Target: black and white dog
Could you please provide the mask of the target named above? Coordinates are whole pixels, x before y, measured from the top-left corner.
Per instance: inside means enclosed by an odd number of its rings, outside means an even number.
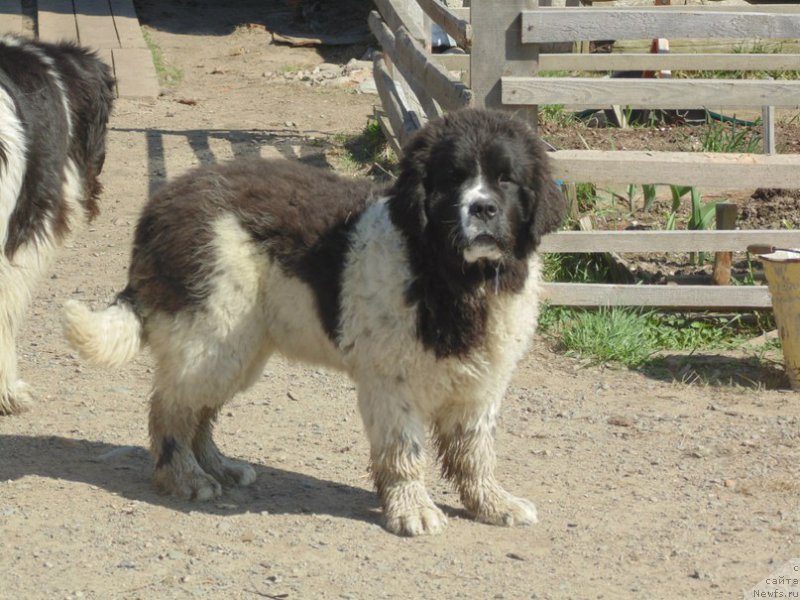
[[[37,43],[11,36],[0,36],[0,414],[18,413],[30,401],[26,383],[17,379],[15,336],[37,279],[47,268],[58,246],[81,219],[97,215],[98,177],[104,161],[106,126],[113,100],[113,80],[109,68],[92,54],[74,45]]]
[[[505,491],[494,478],[493,436],[498,409],[516,364],[526,350],[536,325],[540,267],[536,249],[542,235],[558,227],[566,207],[552,179],[543,147],[526,124],[500,111],[463,110],[430,123],[407,144],[396,183],[387,190],[293,162],[249,159],[197,170],[170,183],[151,199],[137,225],[128,285],[108,308],[96,313],[74,300],[65,306],[64,335],[85,358],[100,365],[117,366],[131,359],[146,343],[157,361],[149,421],[156,482],[164,491],[201,501],[220,495],[223,485],[247,485],[255,479],[253,467],[223,457],[212,439],[212,426],[222,405],[257,380],[272,352],[346,371],[357,383],[359,407],[371,447],[371,468],[389,531],[409,535],[440,532],[447,519],[432,501],[423,484],[426,436],[432,430],[444,475],[453,480],[468,511],[482,522],[507,525],[535,523],[534,505]]]

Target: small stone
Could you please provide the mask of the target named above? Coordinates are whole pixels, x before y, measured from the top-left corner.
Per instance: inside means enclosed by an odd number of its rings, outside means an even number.
[[[725,479],[723,483],[724,487],[732,489],[736,487],[737,483],[737,481],[733,479]]]

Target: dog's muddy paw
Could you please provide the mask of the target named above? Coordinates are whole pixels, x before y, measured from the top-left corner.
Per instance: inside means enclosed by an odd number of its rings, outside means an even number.
[[[252,466],[244,462],[227,458],[215,450],[214,452],[200,453],[196,453],[196,457],[201,468],[224,486],[227,487],[243,487],[252,484],[256,478],[256,473]]]
[[[430,535],[437,534],[443,531],[447,524],[447,519],[443,512],[437,507],[433,506],[431,507],[420,507],[416,510],[402,514],[393,514],[390,516],[387,512],[386,523],[386,528],[392,533],[403,536],[409,536]]]
[[[387,502],[384,510],[385,514],[386,527],[389,531],[398,535],[412,536],[438,534],[447,526],[447,519],[443,512],[434,504],[423,487],[413,483],[398,490],[393,490],[392,501]]]
[[[254,482],[256,478],[256,473],[252,466],[243,462],[227,459],[223,459],[221,466],[221,472],[213,471],[211,472],[217,480],[228,486],[238,486],[243,487],[248,486]]]
[[[154,476],[157,487],[164,492],[184,499],[200,501],[207,501],[220,496],[222,492],[222,485],[215,479],[203,471],[186,473],[177,479],[172,472],[162,469],[158,469]]]
[[[8,389],[0,390],[0,415],[9,415],[21,413],[29,409],[33,402],[30,388],[23,380],[18,380]]]
[[[479,521],[490,524],[504,526],[532,525],[538,522],[537,511],[534,504],[526,499],[514,496],[503,490],[496,490],[485,496],[491,499],[478,509],[475,516]]]

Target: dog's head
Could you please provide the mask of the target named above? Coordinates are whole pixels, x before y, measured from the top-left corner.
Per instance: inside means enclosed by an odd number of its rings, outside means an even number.
[[[549,171],[546,150],[527,124],[505,112],[468,109],[452,113],[425,126],[405,147],[399,177],[390,195],[393,222],[427,250],[428,258],[464,271],[489,265],[499,266],[526,259],[538,246],[542,236],[558,228],[565,214],[565,202]]]

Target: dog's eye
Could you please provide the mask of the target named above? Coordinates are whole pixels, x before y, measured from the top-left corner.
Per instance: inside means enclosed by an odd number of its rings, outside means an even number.
[[[498,177],[498,184],[502,187],[507,187],[507,186],[512,184],[513,182],[507,174],[503,173],[501,173]]]

